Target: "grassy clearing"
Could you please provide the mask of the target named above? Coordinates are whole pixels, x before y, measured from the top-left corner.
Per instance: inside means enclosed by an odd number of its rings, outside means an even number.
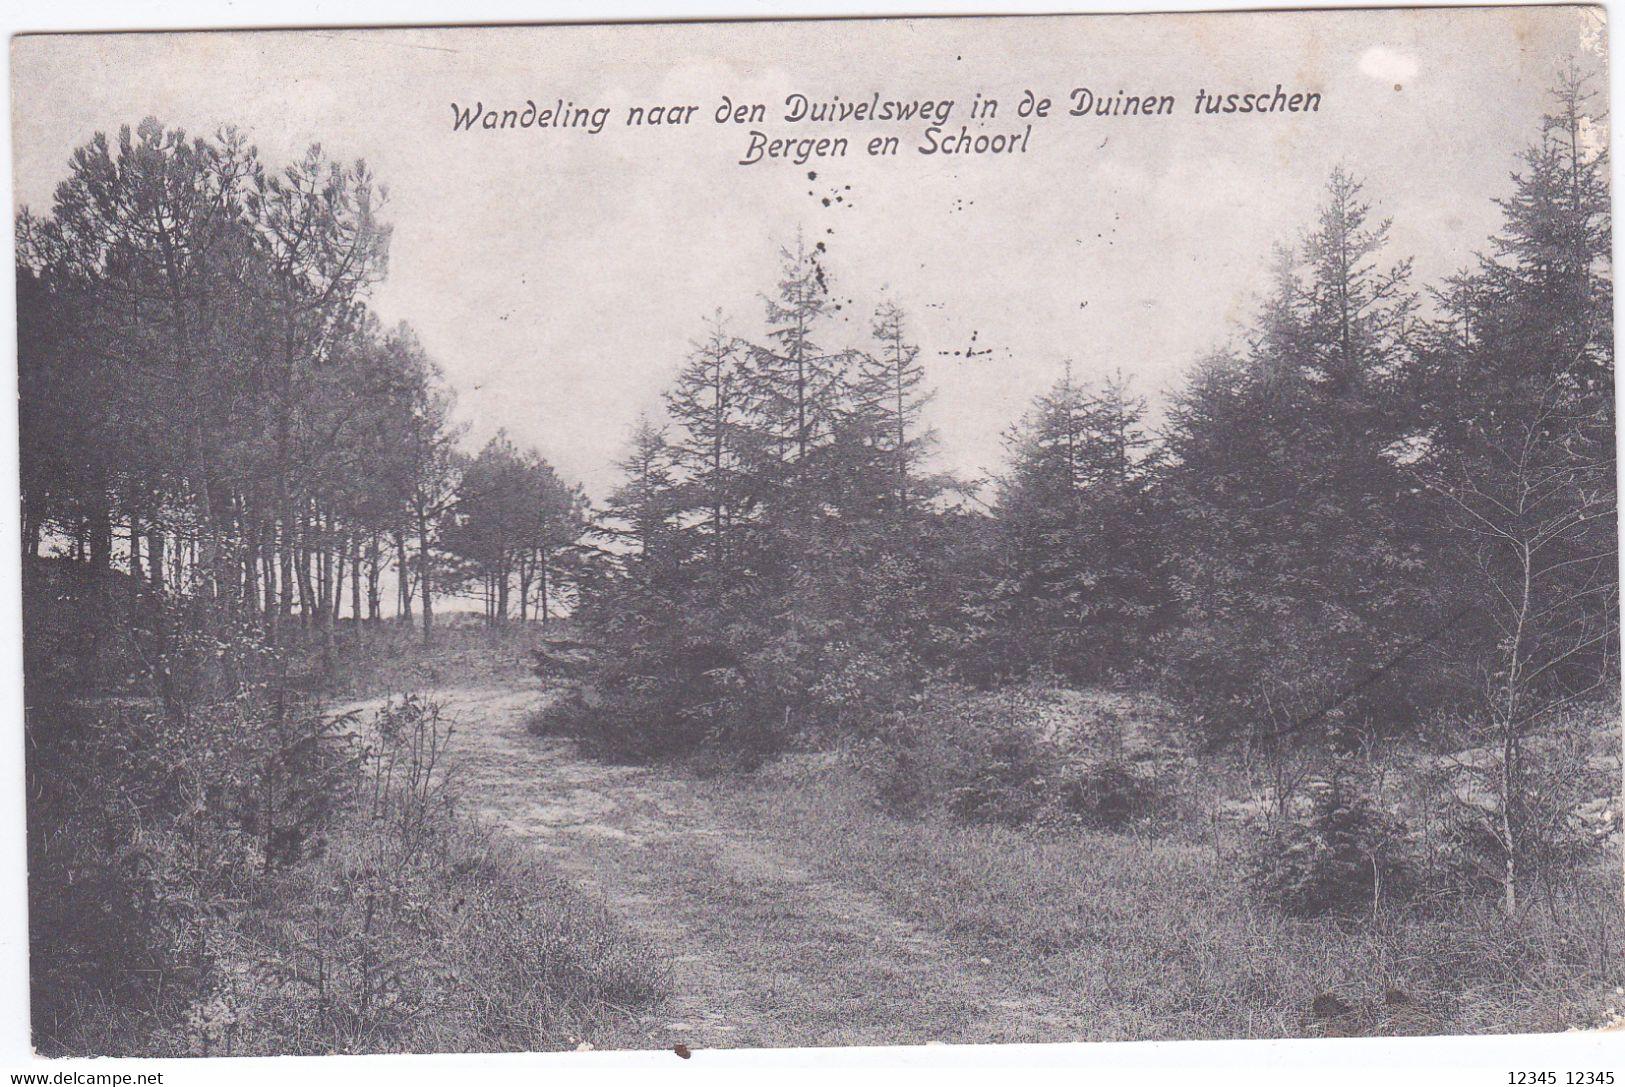
[[[1129,835],[1079,828],[1038,831],[962,824],[942,818],[900,819],[877,810],[863,781],[847,765],[836,765],[751,786],[735,805],[763,834],[787,843],[821,871],[865,889],[933,932],[994,963],[1044,1022],[1043,1038],[1093,1040],[1264,1037],[1359,1033],[1474,1033],[1559,1030],[1604,1022],[1625,976],[1618,950],[1622,924],[1619,867],[1598,863],[1511,922],[1487,905],[1461,904],[1425,915],[1391,911],[1373,921],[1290,920],[1255,904],[1236,877],[1237,842],[1222,836],[1204,842]]]

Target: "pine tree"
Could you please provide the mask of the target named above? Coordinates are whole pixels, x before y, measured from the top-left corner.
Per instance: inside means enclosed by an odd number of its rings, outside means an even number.
[[[452,396],[433,382],[434,368],[409,330],[401,327],[389,341],[407,378],[393,413],[393,429],[398,438],[395,463],[389,474],[398,490],[400,523],[393,528],[397,546],[397,572],[404,616],[409,605],[411,587],[415,584],[421,607],[424,644],[432,643],[439,539],[445,521],[459,500],[458,484],[466,459],[456,448],[464,431],[451,423]],[[416,537],[416,561],[408,558],[407,541]]]
[[[830,282],[820,247],[799,247],[786,257],[778,288],[768,302],[765,343],[740,341],[715,322],[691,353],[666,399],[670,428],[644,423],[637,432],[600,532],[615,568],[586,585],[581,615],[598,642],[612,647],[600,679],[619,707],[611,716],[631,729],[663,729],[664,743],[698,729],[747,729],[749,746],[772,745],[790,728],[827,725],[897,704],[941,658],[942,631],[953,628],[957,587],[947,581],[949,540],[927,515],[939,486],[920,472],[931,438],[921,425],[923,375],[901,311],[887,306],[876,316],[877,351],[827,346]]]
[[[681,508],[672,450],[665,430],[646,418],[640,418],[633,431],[628,455],[618,465],[627,481],[610,496],[605,521],[598,531],[629,548],[630,561],[641,566],[664,569],[678,562],[678,518]]]
[[[666,399],[667,414],[680,430],[670,449],[674,466],[685,475],[686,503],[700,515],[692,528],[705,539],[698,549],[720,571],[729,567],[731,530],[736,519],[749,514],[748,482],[743,476],[749,441],[746,376],[742,373],[747,347],[725,331],[720,312],[714,317],[705,340],[695,346]]]
[[[771,483],[784,483],[806,468],[810,455],[833,434],[844,406],[845,380],[852,357],[850,352],[826,352],[814,339],[829,312],[830,280],[823,263],[821,244],[810,251],[799,239],[795,251],[783,250],[783,268],[776,293],[767,299],[768,343],[752,349],[747,387],[760,451],[775,459],[759,467]]]
[[[876,308],[871,332],[878,351],[859,355],[853,400],[868,442],[887,464],[897,511],[903,511],[924,498],[916,479],[923,451],[934,439],[930,432],[921,430],[920,419],[930,397],[921,390],[925,374],[919,362],[920,347],[910,341],[906,314],[890,301]]]
[[[1361,201],[1362,183],[1340,168],[1330,178],[1316,228],[1301,246],[1306,278],[1294,339],[1300,343],[1307,377],[1322,388],[1321,396],[1357,418],[1373,394],[1373,386],[1394,373],[1404,357],[1406,334],[1417,303],[1408,286],[1411,264],[1407,259],[1387,269],[1376,263],[1388,240],[1391,222],[1370,223],[1370,206]]]
[[[1501,203],[1505,223],[1475,275],[1459,277],[1427,357],[1417,366],[1426,410],[1415,437],[1414,473],[1435,498],[1445,560],[1458,572],[1452,584],[1470,636],[1461,640],[1457,667],[1482,677],[1474,714],[1497,757],[1495,838],[1503,860],[1503,906],[1509,915],[1518,910],[1519,887],[1534,851],[1526,816],[1541,793],[1526,762],[1527,737],[1552,723],[1561,710],[1619,682],[1617,480],[1614,444],[1611,236],[1605,151],[1587,138],[1602,118],[1590,115],[1585,81],[1570,71],[1556,88],[1557,109],[1543,120],[1541,140],[1526,151],[1512,197]]]
[[[1121,374],[1094,388],[1074,382],[1069,364],[1065,377],[1037,401],[1027,419],[1009,437],[1014,464],[1001,489],[997,514],[1001,540],[1001,577],[993,592],[1006,669],[1039,665],[1075,681],[1094,680],[1131,667],[1146,651],[1165,610],[1166,589],[1160,558],[1165,546],[1154,489],[1159,460],[1144,429],[1145,403],[1130,395]]]
[[[1410,415],[1398,391],[1410,358],[1415,300],[1408,287],[1409,264],[1379,265],[1389,224],[1372,222],[1358,182],[1339,169],[1330,178],[1317,222],[1297,249],[1279,254],[1275,291],[1262,311],[1246,356],[1219,355],[1201,367],[1171,412],[1169,493],[1182,526],[1174,581],[1186,619],[1170,647],[1175,676],[1188,677],[1190,697],[1204,708],[1209,728],[1222,734],[1245,724],[1261,737],[1304,730],[1350,742],[1352,731],[1393,729],[1406,724],[1405,681],[1395,657],[1432,618],[1414,493],[1394,455]],[[1281,667],[1261,672],[1250,662],[1279,659]]]

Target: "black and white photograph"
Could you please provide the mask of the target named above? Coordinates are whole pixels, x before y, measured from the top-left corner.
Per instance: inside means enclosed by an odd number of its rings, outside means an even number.
[[[1540,1035],[1625,1029],[1625,919],[1608,31],[1603,7],[1544,6],[25,33],[10,40],[17,458],[22,753],[29,1029],[36,1058],[647,1052],[692,1070],[709,1051],[840,1047]]]

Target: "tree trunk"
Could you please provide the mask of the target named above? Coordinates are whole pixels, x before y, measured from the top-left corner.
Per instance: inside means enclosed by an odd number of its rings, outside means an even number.
[[[540,559],[539,572],[539,597],[538,606],[542,627],[546,627],[549,617],[548,555],[544,549]]]
[[[368,621],[376,622],[381,619],[381,595],[380,588],[381,566],[381,544],[378,532],[374,532],[370,537],[368,557]]]
[[[1515,916],[1517,905],[1518,851],[1520,847],[1512,820],[1511,812],[1515,794],[1520,785],[1518,764],[1522,708],[1522,676],[1525,665],[1524,648],[1533,602],[1533,549],[1527,541],[1522,541],[1519,550],[1522,580],[1512,637],[1508,651],[1507,670],[1501,713],[1501,793],[1500,830],[1505,853],[1504,894],[1503,908],[1508,917]]]
[[[519,562],[519,592],[518,596],[519,616],[521,627],[529,620],[528,603],[530,588],[533,580],[532,563],[522,558]]]
[[[294,550],[295,522],[292,516],[291,507],[284,507],[280,537],[280,615],[283,620],[291,619],[293,612],[295,588],[295,557]]]
[[[155,593],[162,594],[165,589],[165,535],[162,529],[154,526],[148,528],[147,539],[148,563],[151,587]]]
[[[1501,831],[1504,842],[1505,858],[1503,909],[1507,917],[1515,917],[1517,912],[1517,850],[1510,813],[1514,783],[1513,767],[1516,756],[1516,745],[1509,736],[1503,750],[1502,776]]]
[[[200,568],[203,575],[202,583],[198,590],[204,597],[213,598],[218,592],[216,564],[218,560],[215,519],[208,481],[205,474],[199,469],[196,488],[199,526],[202,533],[201,556],[194,551],[192,566],[195,579]],[[194,539],[194,549],[198,546]]]
[[[413,598],[409,560],[405,541],[407,533],[403,530],[397,532],[395,537],[397,554],[396,559],[398,599],[398,617],[410,622],[413,618],[412,602]]]
[[[342,537],[333,552],[334,588],[330,612],[331,621],[336,625],[342,614],[342,609],[346,574],[348,542]]]
[[[250,519],[245,516],[245,527],[249,526],[243,549],[242,565],[243,575],[243,595],[246,613],[253,617],[258,611],[260,604],[260,587],[259,578],[260,556],[262,545],[262,527],[257,518]]]
[[[300,536],[295,565],[301,629],[308,629],[316,602],[312,579],[310,538],[308,517],[301,513],[300,522]]]
[[[263,583],[263,614],[267,636],[272,645],[276,645],[280,630],[280,608],[278,590],[276,582],[276,556],[279,544],[276,523],[272,521],[266,524],[266,537],[261,544],[261,567]]]
[[[129,570],[133,583],[133,588],[138,591],[145,578],[141,555],[141,545],[142,533],[139,518],[136,514],[132,513],[130,517],[129,536]]]
[[[89,565],[97,572],[110,570],[113,545],[113,529],[111,515],[105,505],[99,503],[91,514],[88,531]]]
[[[432,645],[433,614],[432,599],[432,583],[430,549],[431,545],[427,513],[419,512],[418,517],[419,545],[419,586],[421,594],[423,621],[423,642],[426,647]]]
[[[351,616],[355,629],[356,640],[360,642],[363,621],[362,608],[362,548],[359,533],[351,535]]]
[[[37,492],[31,495],[25,495],[23,503],[22,539],[25,557],[38,558],[40,550],[44,515],[46,504],[45,497]]]
[[[315,569],[315,581],[314,618],[318,628],[324,632],[330,627],[331,613],[332,587],[328,526],[322,514],[318,511],[313,515],[311,523],[315,533],[311,548]]]

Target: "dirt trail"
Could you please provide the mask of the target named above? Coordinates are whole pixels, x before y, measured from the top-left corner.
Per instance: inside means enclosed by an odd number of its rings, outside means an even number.
[[[550,696],[541,686],[506,686],[434,691],[459,731],[454,750],[468,799],[481,815],[547,855],[574,881],[603,896],[611,910],[671,959],[673,997],[657,1016],[643,1018],[613,1044],[640,1047],[701,1047],[894,1044],[1032,1039],[1026,999],[1009,1000],[984,960],[974,959],[899,915],[872,896],[807,868],[794,856],[793,843],[769,841],[742,825],[727,785],[657,768],[616,767],[580,757],[569,741],[536,738],[526,731],[526,718]]]

